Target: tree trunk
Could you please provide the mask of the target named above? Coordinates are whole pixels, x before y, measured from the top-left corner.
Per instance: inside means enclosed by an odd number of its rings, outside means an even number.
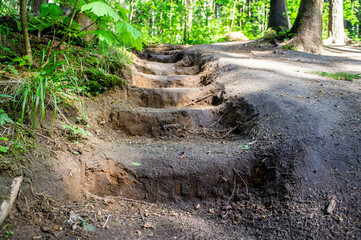
[[[172,43],[172,24],[173,8],[173,2],[174,1],[170,0],[170,10],[169,25],[169,30],[170,28],[169,33],[169,39],[171,45]]]
[[[270,4],[270,8],[269,19],[268,27],[273,29],[277,31],[277,32],[286,30],[290,29],[291,26],[287,11],[287,1],[285,0],[271,0]]]
[[[232,12],[231,18],[231,22],[230,31],[234,30],[233,29],[233,28],[235,17],[236,6],[237,0],[234,0]]]
[[[27,5],[27,1],[25,0],[20,0],[20,14],[22,31],[24,39],[24,44],[26,55],[28,56],[28,60],[27,60],[29,64],[32,62],[32,52],[29,37],[27,24],[26,13]]]
[[[38,13],[40,11],[40,7],[43,3],[43,1],[41,0],[32,0],[31,11],[33,13]]]
[[[192,30],[193,20],[193,0],[189,0],[188,7],[188,27],[191,33]]]
[[[344,27],[343,6],[343,1],[341,0],[331,0],[329,1],[328,32],[328,39],[324,41],[326,42],[324,43],[330,44],[345,45],[347,38]]]
[[[186,44],[187,38],[187,32],[188,16],[188,0],[185,0],[185,10],[184,19],[185,17],[184,22],[184,29],[183,40],[183,44]]]
[[[296,47],[301,51],[304,51],[312,53],[319,53],[322,48],[322,12],[323,0],[301,0],[298,14],[294,24],[291,30],[292,37],[291,44]]]
[[[130,9],[129,23],[131,24],[133,19],[134,9],[134,0],[131,0],[130,5],[130,7],[131,11]]]

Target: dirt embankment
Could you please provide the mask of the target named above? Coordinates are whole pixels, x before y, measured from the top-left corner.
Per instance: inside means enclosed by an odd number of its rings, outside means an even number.
[[[29,206],[25,195],[20,197],[15,220],[33,219],[33,223],[24,230],[15,227],[14,237],[25,240],[29,237],[71,239],[78,237],[106,239],[116,236],[128,239],[242,239],[357,239],[360,235],[360,166],[361,150],[360,137],[361,123],[360,100],[361,83],[359,79],[351,82],[333,80],[315,75],[310,71],[356,71],[361,65],[358,55],[349,52],[346,59],[344,49],[330,49],[321,56],[277,49],[256,42],[203,45],[188,47],[162,46],[147,50],[136,58],[132,78],[124,89],[115,89],[84,104],[92,127],[92,136],[78,144],[69,144],[60,140],[60,129],[57,139],[49,143],[52,153],[46,168],[51,172],[43,174],[44,165],[32,166],[31,184],[27,184],[40,205],[47,201],[47,196],[56,196],[60,199],[75,201],[66,205],[46,210]],[[86,224],[79,220],[75,225],[65,221],[70,211],[75,212]],[[337,207],[326,212],[332,198]]]

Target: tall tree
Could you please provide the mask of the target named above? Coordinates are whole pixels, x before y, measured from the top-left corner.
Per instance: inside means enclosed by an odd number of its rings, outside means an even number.
[[[20,14],[22,31],[24,39],[24,43],[25,51],[28,57],[28,62],[31,63],[32,59],[32,52],[29,37],[27,22],[26,16],[27,2],[26,0],[20,0]]]
[[[285,0],[271,0],[270,4],[270,8],[269,19],[268,27],[273,29],[277,31],[277,32],[280,31],[289,30],[291,26],[287,11],[287,1]]]
[[[299,49],[299,50],[314,53],[319,53],[322,48],[322,12],[323,0],[301,0],[301,1],[297,17],[293,26],[291,30],[292,37],[291,44]]]
[[[329,2],[329,6],[328,27],[328,38],[325,42],[325,43],[330,44],[335,43],[333,44],[344,45],[346,42],[347,38],[344,27],[343,6],[343,0],[330,0]]]
[[[40,7],[42,3],[42,0],[32,0],[31,8],[31,12],[34,13],[36,13],[40,11]]]
[[[188,17],[188,0],[185,0],[184,2],[185,8],[184,19],[183,40],[183,44],[186,44],[187,40],[187,33]]]

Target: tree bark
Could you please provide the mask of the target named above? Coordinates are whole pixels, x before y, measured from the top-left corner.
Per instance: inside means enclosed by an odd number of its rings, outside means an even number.
[[[170,10],[169,25],[169,39],[171,45],[172,43],[172,24],[173,8],[173,0],[170,0]]]
[[[234,0],[232,12],[231,19],[231,24],[230,31],[232,31],[234,23],[235,18],[235,14],[236,8],[237,0]]]
[[[285,0],[271,0],[270,4],[270,8],[269,19],[268,27],[273,29],[277,31],[277,32],[282,31],[289,30],[291,26],[287,11],[287,1]]]
[[[25,0],[20,0],[20,14],[22,31],[24,39],[24,46],[27,57],[28,55],[28,60],[27,60],[29,64],[32,62],[32,52],[30,43],[28,30],[27,23],[26,15],[27,1]]]
[[[341,0],[331,0],[329,1],[328,32],[328,39],[324,41],[326,42],[324,43],[330,44],[345,45],[347,38],[344,27],[343,6],[343,1]]]
[[[31,11],[33,13],[38,13],[40,11],[40,7],[43,1],[41,0],[32,0]]]
[[[188,0],[185,0],[185,7],[184,22],[184,27],[183,40],[183,44],[186,44],[187,38],[187,32],[188,16]]]
[[[294,24],[290,32],[292,36],[291,45],[297,47],[301,51],[313,53],[319,53],[322,48],[322,12],[323,0],[301,0],[298,14]]]

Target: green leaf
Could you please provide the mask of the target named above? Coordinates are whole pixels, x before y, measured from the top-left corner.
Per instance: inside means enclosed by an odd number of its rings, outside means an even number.
[[[2,126],[6,124],[7,123],[13,123],[13,120],[9,117],[7,113],[6,113],[1,109],[2,110],[0,114],[0,126]]]
[[[137,50],[141,50],[142,48],[145,43],[140,32],[134,27],[131,25],[125,22],[117,22],[115,26],[115,30],[118,34],[119,33],[121,39],[124,43],[129,44],[133,47],[137,49]]]
[[[34,24],[40,24],[41,22],[31,14],[29,14],[30,20],[31,23]]]
[[[136,28],[129,24],[125,22],[118,22],[115,27],[116,31],[122,34],[130,34],[133,39],[136,39],[142,36],[141,34]]]
[[[99,37],[99,41],[103,41],[107,43],[109,45],[113,45],[118,42],[117,38],[113,32],[108,30],[98,30],[91,32]]]
[[[123,20],[128,22],[129,20],[127,16],[127,13],[130,13],[130,11],[122,7],[118,4],[115,4],[115,8],[117,8],[119,12],[118,13],[118,14]]]
[[[119,21],[120,19],[120,18],[116,12],[107,4],[103,2],[98,1],[96,2],[90,3],[85,5],[81,7],[81,12],[86,11],[88,11],[94,14],[99,17],[104,17],[108,16],[112,18],[113,18],[114,21]]]
[[[12,96],[10,95],[4,94],[0,94],[0,97],[8,98],[12,98]]]
[[[0,146],[0,152],[3,153],[7,153],[9,149],[9,147]]]
[[[47,4],[42,4],[40,7],[40,15],[44,17],[46,16],[50,16],[51,18],[55,19],[64,14],[63,13],[62,9],[59,6],[54,3],[45,3]]]
[[[136,162],[132,162],[131,164],[135,166],[141,166],[143,164]]]

